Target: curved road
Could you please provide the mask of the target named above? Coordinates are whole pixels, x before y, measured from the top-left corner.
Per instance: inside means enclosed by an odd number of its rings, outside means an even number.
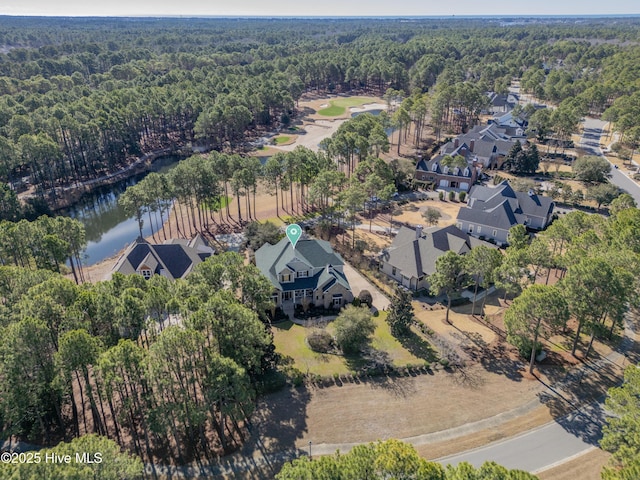
[[[583,135],[580,142],[580,145],[589,155],[604,156],[600,146],[600,140],[606,122],[598,119],[590,118],[586,118],[584,122],[584,128]],[[640,186],[626,175],[612,165],[610,181],[633,196],[637,204],[640,205]]]
[[[460,454],[438,459],[438,463],[456,465],[464,460],[479,468],[485,461],[494,461],[510,469],[517,469],[533,472],[548,468],[556,464],[560,464],[597,446],[601,435],[601,427],[604,421],[605,415],[602,402],[596,402],[556,421],[517,436]]]

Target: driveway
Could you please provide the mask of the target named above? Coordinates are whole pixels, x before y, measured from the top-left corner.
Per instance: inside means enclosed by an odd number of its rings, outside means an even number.
[[[350,284],[353,293],[356,298],[362,290],[368,290],[372,295],[374,307],[379,310],[384,310],[388,308],[390,304],[389,299],[373,285],[353,267],[349,264],[345,262],[344,268],[344,272]]]

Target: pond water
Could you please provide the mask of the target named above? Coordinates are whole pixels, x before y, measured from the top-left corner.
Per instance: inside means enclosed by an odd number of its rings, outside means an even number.
[[[136,184],[150,172],[145,172],[114,184],[102,187],[84,196],[75,205],[58,213],[62,215],[77,219],[84,224],[86,232],[87,246],[83,260],[84,265],[92,265],[114,255],[138,237],[139,233],[138,225],[134,216],[129,217],[118,204],[118,198],[128,187]],[[151,171],[165,173],[177,165],[180,157],[172,156],[155,159]],[[146,217],[143,227],[143,236],[149,236],[161,226],[154,223],[154,230],[153,232]]]
[[[369,113],[375,116],[377,116],[383,111],[385,110],[382,109],[373,109],[368,111],[356,112],[352,113],[351,116],[353,118],[366,113]],[[385,133],[389,136],[395,131],[395,129],[390,127],[385,129]]]

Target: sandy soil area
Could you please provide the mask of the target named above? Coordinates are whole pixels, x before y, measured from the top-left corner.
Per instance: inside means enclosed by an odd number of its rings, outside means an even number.
[[[333,117],[328,117],[317,114],[317,111],[328,106],[327,98],[318,99],[303,101],[299,102],[299,109],[305,113],[301,125],[296,125],[306,133],[299,133],[294,142],[284,145],[272,146],[272,150],[292,151],[296,146],[300,145],[308,148],[314,151],[318,151],[320,142],[325,138],[330,136],[346,121],[351,118],[353,113],[375,110],[386,110],[388,105],[379,99],[375,102],[358,107],[347,108],[345,114]]]

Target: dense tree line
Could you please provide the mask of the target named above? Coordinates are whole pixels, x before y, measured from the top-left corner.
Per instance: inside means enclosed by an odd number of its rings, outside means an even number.
[[[65,269],[64,264],[68,261],[76,282],[83,280],[82,263],[82,253],[86,245],[85,232],[83,225],[79,221],[66,217],[53,217],[42,216],[31,222],[25,219],[16,222],[6,221],[0,221],[0,265],[13,265],[26,268],[44,269],[62,273]]]
[[[125,276],[117,274],[109,281],[79,286],[51,272],[0,266],[0,296],[3,300],[0,319],[0,365],[0,419],[3,435],[47,443],[59,438],[73,438],[90,432],[106,436],[150,462],[167,455],[178,462],[195,458],[212,458],[241,444],[245,435],[244,423],[253,410],[257,380],[274,366],[275,358],[270,333],[256,312],[264,312],[270,304],[271,286],[254,266],[245,266],[240,255],[228,253],[213,257],[199,265],[187,279],[174,282],[157,275],[147,281],[137,275]]]
[[[574,356],[580,347],[585,358],[590,355],[595,338],[611,338],[616,328],[620,328],[629,308],[636,308],[640,274],[640,249],[633,232],[640,224],[640,210],[624,196],[612,204],[612,216],[606,219],[598,215],[588,215],[582,212],[572,212],[555,221],[532,241],[515,242],[508,247],[502,265],[498,270],[499,284],[514,294],[522,292],[513,302],[504,317],[509,339],[526,355],[530,355],[530,369],[533,369],[535,352],[539,346],[538,339],[564,331],[570,318],[574,319],[576,327],[573,333],[571,352]],[[553,270],[560,280],[552,286],[548,283]],[[544,285],[534,283],[546,276]]]
[[[133,158],[158,149],[200,144],[218,150],[242,148],[246,133],[289,121],[303,91],[335,92],[368,91],[382,95],[389,90],[399,92],[401,105],[392,118],[400,138],[409,122],[414,122],[418,141],[428,120],[436,131],[462,131],[473,126],[485,102],[484,91],[505,91],[512,78],[522,76],[523,88],[549,101],[560,103],[569,113],[602,112],[612,106],[610,117],[625,134],[634,125],[633,115],[638,47],[623,40],[637,38],[637,20],[592,20],[582,23],[540,22],[508,27],[497,21],[466,20],[398,22],[394,20],[298,20],[128,19],[31,19],[6,17],[0,20],[0,43],[6,53],[0,54],[0,175],[7,182],[30,176],[33,183],[45,189],[97,177],[131,162]]]

